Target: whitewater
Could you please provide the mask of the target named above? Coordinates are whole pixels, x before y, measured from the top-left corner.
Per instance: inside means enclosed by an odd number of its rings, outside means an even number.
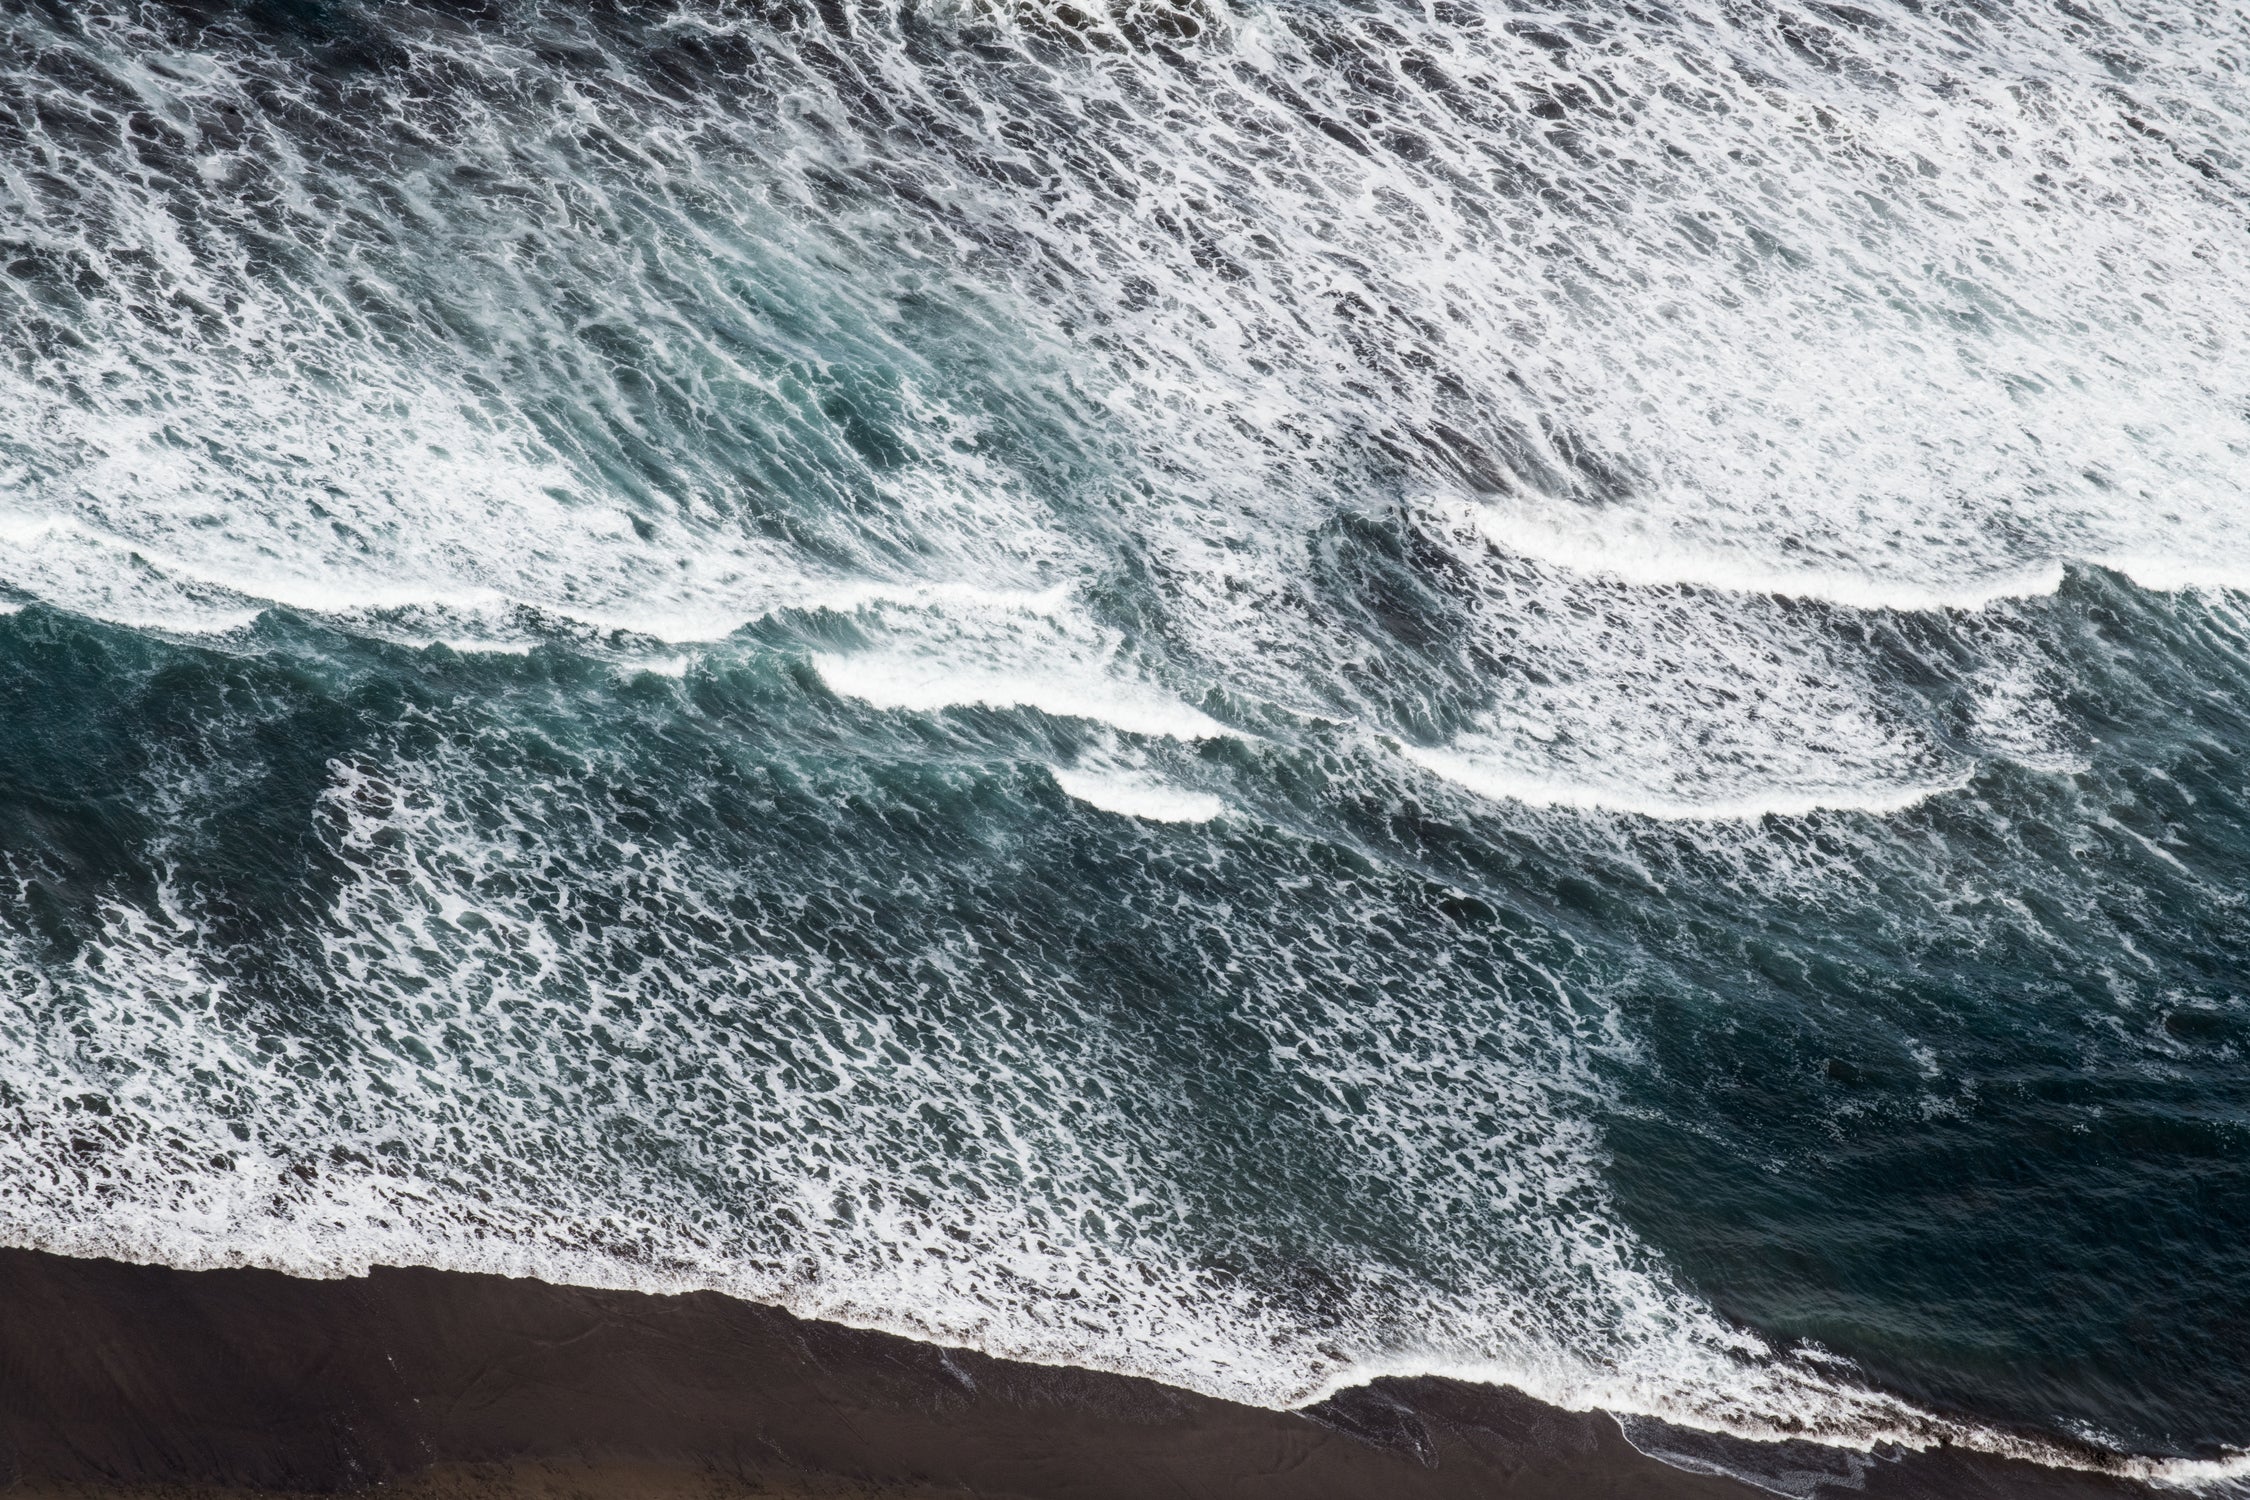
[[[71,1253],[331,1276],[408,1263],[657,1290],[710,1288],[838,1320],[1288,1407],[1385,1374],[1443,1372],[1648,1421],[1634,1441],[1694,1464],[1680,1431],[1765,1445],[1968,1446],[2206,1489],[2249,1479],[2250,953],[2250,18],[2228,3],[1301,1],[13,0],[0,32],[0,1240]]]

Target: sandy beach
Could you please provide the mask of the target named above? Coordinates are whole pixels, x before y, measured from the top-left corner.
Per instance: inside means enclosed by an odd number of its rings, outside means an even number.
[[[1555,1411],[1512,1392],[1433,1379],[1379,1382],[1301,1412],[1271,1412],[1104,1373],[1025,1365],[799,1318],[713,1294],[655,1296],[427,1270],[378,1268],[369,1277],[318,1282],[257,1270],[183,1271],[0,1250],[0,1463],[18,1496],[321,1494],[377,1489],[421,1500],[708,1500],[726,1496],[957,1496],[1140,1500],[1155,1496],[1351,1500],[1361,1497],[1639,1497],[1718,1500],[1761,1493],[1733,1479],[1666,1466],[1635,1450],[1608,1416]],[[1851,1486],[1868,1496],[2085,1496],[2139,1493],[2110,1480],[1942,1455],[1904,1455],[1867,1465]]]

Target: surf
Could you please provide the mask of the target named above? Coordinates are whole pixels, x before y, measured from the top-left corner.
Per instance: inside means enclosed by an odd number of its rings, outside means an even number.
[[[1989,16],[1942,7],[1013,6],[336,7],[251,14],[113,0],[1,18],[0,483],[7,915],[8,1238],[66,1251],[339,1275],[390,1260],[661,1290],[704,1286],[848,1321],[1289,1406],[1385,1371],[1476,1371],[1552,1399],[1750,1439],[1973,1443],[2065,1464],[2081,1431],[2120,1473],[2214,1485],[2237,1472],[2240,1360],[2133,1301],[2120,1247],[2230,1285],[2233,1253],[2176,1208],[2191,1175],[2223,1194],[2235,1015],[2244,510],[2239,17],[2216,3]],[[2145,1213],[2098,1243],[2067,1183],[2146,1157]],[[1957,1206],[1988,1191],[1982,1130],[2038,1194],[1995,1247]],[[2080,1320],[2008,1299],[2054,1263],[2100,1291]],[[1796,1253],[1802,1285],[1747,1258],[1712,1203]],[[2148,1403],[2111,1410],[2087,1361],[2142,1359]]]

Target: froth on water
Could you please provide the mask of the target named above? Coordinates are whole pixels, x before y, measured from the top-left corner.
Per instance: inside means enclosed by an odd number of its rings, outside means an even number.
[[[741,1292],[821,1313],[1284,1403],[1387,1370],[1452,1369],[1708,1432],[2217,1463],[2246,1442],[2240,981],[2245,548],[2242,18],[2227,6],[1190,4],[96,4],[0,19],[0,667],[13,705],[2,732],[8,1235],[57,1247],[326,1271],[398,1259]]]

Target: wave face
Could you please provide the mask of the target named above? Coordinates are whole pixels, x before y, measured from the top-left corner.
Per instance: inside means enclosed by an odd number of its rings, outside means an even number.
[[[1726,0],[1520,8],[1468,0],[744,0],[18,0],[0,22],[0,599],[0,1237],[55,1249],[332,1274],[401,1261],[657,1288],[710,1286],[816,1313],[1285,1405],[1388,1371],[1446,1371],[1717,1434],[1869,1445],[1955,1441],[2202,1482],[2250,1445],[2250,499],[2250,28],[2228,3]]]

